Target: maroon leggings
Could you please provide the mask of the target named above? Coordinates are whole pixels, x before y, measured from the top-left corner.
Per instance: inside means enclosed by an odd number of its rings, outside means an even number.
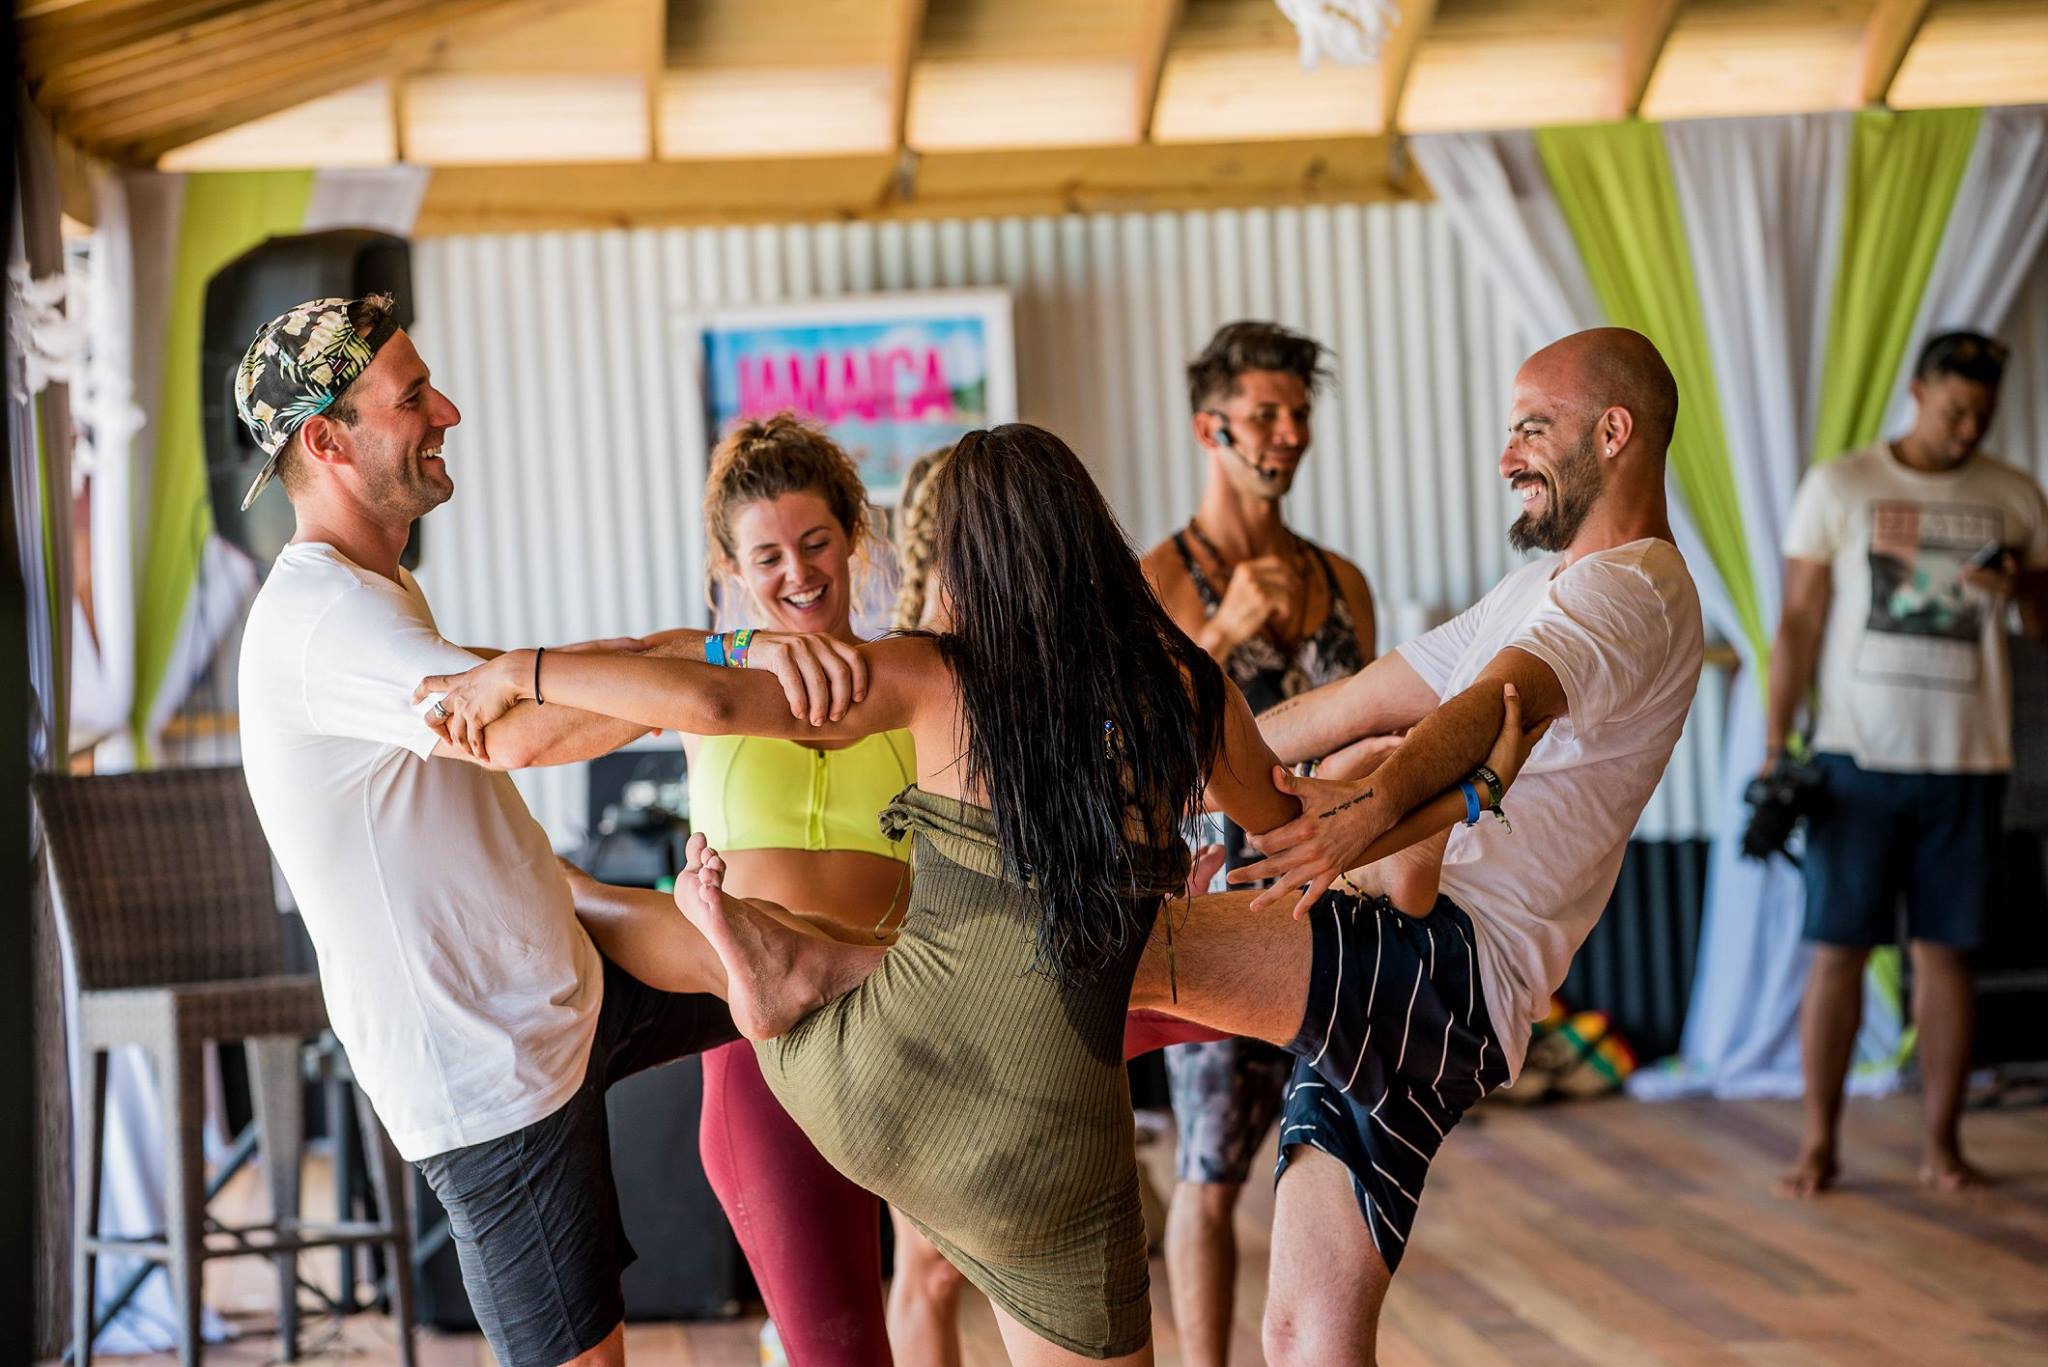
[[[881,1202],[827,1163],[769,1090],[750,1042],[737,1041],[703,1055],[704,1088],[700,1140],[703,1167],[748,1260],[792,1367],[887,1367],[892,1362],[886,1333],[880,1250]]]
[[[700,1143],[703,1166],[749,1262],[792,1367],[890,1365],[880,1262],[880,1200],[839,1174],[822,1157],[768,1089],[751,1044],[742,1040],[705,1053]],[[1172,1043],[1225,1038],[1221,1034],[1159,1013],[1135,1011],[1128,1018],[1125,1045],[1127,1059]]]

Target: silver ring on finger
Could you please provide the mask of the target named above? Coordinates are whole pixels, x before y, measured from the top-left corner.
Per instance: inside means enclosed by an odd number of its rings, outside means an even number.
[[[431,713],[436,720],[446,721],[451,715],[442,701],[437,699],[431,706]]]

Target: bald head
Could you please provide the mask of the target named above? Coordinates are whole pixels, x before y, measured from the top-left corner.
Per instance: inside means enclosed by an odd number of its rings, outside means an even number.
[[[1626,409],[1632,420],[1632,439],[1646,455],[1662,462],[1671,440],[1678,409],[1678,391],[1672,373],[1654,344],[1645,336],[1627,328],[1603,327],[1572,334],[1539,350],[1524,364],[1522,376],[1532,386],[1567,402],[1589,421],[1612,408]]]

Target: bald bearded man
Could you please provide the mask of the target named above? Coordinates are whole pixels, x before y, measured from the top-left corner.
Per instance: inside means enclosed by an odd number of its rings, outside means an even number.
[[[1352,783],[1274,776],[1304,801],[1301,818],[1252,841],[1268,858],[1231,874],[1233,881],[1273,878],[1269,890],[1200,898],[1175,930],[1171,968],[1157,931],[1131,1003],[1285,1046],[1298,1057],[1283,1116],[1265,1347],[1273,1364],[1372,1361],[1380,1304],[1407,1242],[1430,1159],[1465,1109],[1518,1073],[1526,1039],[1611,894],[1627,840],[1666,766],[1696,691],[1703,644],[1698,598],[1667,521],[1664,470],[1679,398],[1668,368],[1647,338],[1619,328],[1571,335],[1531,356],[1515,378],[1508,442],[1498,467],[1523,500],[1508,537],[1517,550],[1551,553],[1511,573],[1466,612],[1347,679],[1298,696],[1261,716],[1261,731],[1283,763],[1330,754],[1363,737],[1408,730],[1407,738],[1368,776]],[[1377,896],[1387,868],[1355,869],[1366,849],[1436,792],[1470,783],[1466,822],[1407,855],[1400,887],[1412,885],[1415,854],[1437,861],[1435,900]],[[1514,782],[1511,829],[1476,769],[1496,741],[1508,687],[1520,697],[1524,722],[1551,724]]]

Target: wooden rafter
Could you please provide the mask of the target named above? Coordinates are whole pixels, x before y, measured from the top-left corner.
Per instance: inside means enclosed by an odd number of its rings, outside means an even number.
[[[24,70],[36,79],[60,65],[120,47],[127,43],[206,18],[224,9],[224,0],[161,0],[157,4],[129,6],[124,12],[82,8],[30,17],[18,8],[16,29]]]
[[[1388,138],[1364,137],[1291,142],[1157,145],[984,152],[928,152],[920,158],[916,195],[906,200],[887,191],[898,170],[894,157],[879,154],[795,159],[437,168],[415,229],[417,235],[690,224],[860,220],[1354,202],[1427,197],[1419,187],[1391,185],[1386,174]]]
[[[1634,0],[1626,18],[1626,25],[1621,36],[1619,72],[1611,118],[1632,119],[1639,111],[1660,57],[1669,39],[1680,9],[1680,0]]]
[[[1885,99],[1930,8],[1930,0],[1878,0],[1864,30],[1860,49],[1854,103],[1859,106],[1880,103]]]
[[[658,160],[661,155],[661,104],[667,68],[667,5],[664,0],[657,0],[649,6],[648,62],[644,78],[646,83],[645,112],[647,123],[647,143],[650,159]]]
[[[147,162],[176,146],[378,77],[394,77],[424,61],[435,47],[480,21],[519,22],[567,5],[567,0],[366,0],[347,7],[296,0],[272,0],[165,33],[160,28],[51,77],[36,93],[58,128],[90,149],[121,162]]]
[[[1400,109],[1416,54],[1425,38],[1434,19],[1438,6],[1437,0],[1400,0],[1401,18],[1383,46],[1381,58],[1381,128],[1390,133],[1400,130]]]
[[[1136,143],[1150,142],[1167,52],[1184,7],[1184,0],[1141,0],[1142,10],[1136,58],[1134,125]]]
[[[892,0],[887,17],[888,31],[887,67],[889,72],[890,125],[892,146],[900,150],[906,143],[911,76],[922,37],[927,7],[926,0]]]

